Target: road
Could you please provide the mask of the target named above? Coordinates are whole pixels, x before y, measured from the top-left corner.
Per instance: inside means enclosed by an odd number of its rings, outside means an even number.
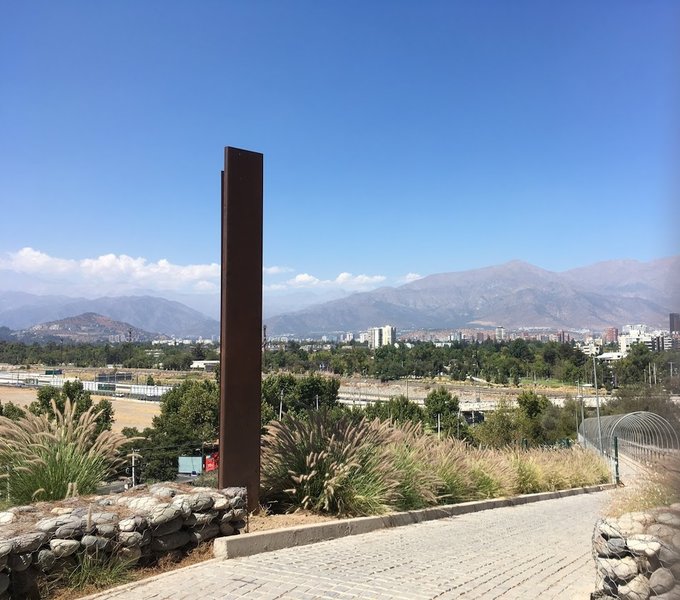
[[[474,513],[315,544],[231,560],[213,560],[97,595],[98,600],[131,598],[138,600],[187,600],[191,598],[266,600],[280,599],[303,600],[340,598],[424,600],[461,598],[490,600],[585,599],[594,590],[595,572],[591,552],[591,536],[595,522],[609,500],[611,492],[600,492]]]

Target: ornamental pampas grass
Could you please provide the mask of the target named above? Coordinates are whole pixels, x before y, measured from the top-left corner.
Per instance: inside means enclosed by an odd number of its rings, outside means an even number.
[[[94,436],[98,414],[92,408],[76,418],[74,405],[68,399],[62,414],[52,400],[52,407],[55,417],[50,420],[47,415],[35,415],[31,413],[15,421],[0,416],[0,476],[6,484],[10,502],[20,504],[40,500],[57,500],[76,495],[94,493],[101,482],[126,460],[118,451],[122,444],[131,441],[122,434],[106,431]]]

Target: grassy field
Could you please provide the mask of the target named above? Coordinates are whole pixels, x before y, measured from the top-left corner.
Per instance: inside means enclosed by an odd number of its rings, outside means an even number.
[[[160,406],[158,402],[120,398],[106,397],[111,401],[114,411],[114,421],[112,429],[119,432],[125,427],[137,427],[141,429],[150,425],[154,416],[160,414]],[[10,401],[19,406],[26,407],[36,399],[37,390],[33,388],[17,388],[0,386],[0,401],[4,404]],[[93,396],[93,401],[97,403],[101,397]]]

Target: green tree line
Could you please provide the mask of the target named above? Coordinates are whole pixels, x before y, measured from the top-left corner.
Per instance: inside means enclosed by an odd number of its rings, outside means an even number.
[[[50,366],[71,365],[82,368],[89,367],[104,367],[111,364],[122,365],[123,368],[140,369],[162,368],[168,370],[188,370],[193,360],[219,360],[219,353],[214,349],[199,343],[189,347],[184,345],[173,346],[161,345],[153,345],[149,343],[90,344],[57,343],[53,342],[43,344],[26,344],[14,341],[0,341],[0,362],[15,365],[25,365],[40,364]]]

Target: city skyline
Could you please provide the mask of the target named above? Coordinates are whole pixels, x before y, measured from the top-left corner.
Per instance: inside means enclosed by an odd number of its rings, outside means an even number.
[[[0,209],[6,224],[0,244],[0,277],[4,289],[29,289],[32,285],[71,295],[134,290],[189,296],[215,294],[219,287],[219,172],[224,145],[235,145],[265,153],[265,294],[316,294],[320,299],[405,282],[433,273],[470,270],[518,259],[557,272],[612,259],[652,260],[679,254],[670,229],[678,219],[675,133],[680,105],[676,41],[680,36],[680,6],[672,2],[551,5],[530,1],[479,5],[431,2],[415,10],[409,2],[380,6],[300,4],[289,8],[271,2],[237,7],[210,1],[189,9],[178,3],[95,6],[82,2],[7,7],[0,42],[3,94],[0,103]],[[633,244],[642,227],[649,232]]]

